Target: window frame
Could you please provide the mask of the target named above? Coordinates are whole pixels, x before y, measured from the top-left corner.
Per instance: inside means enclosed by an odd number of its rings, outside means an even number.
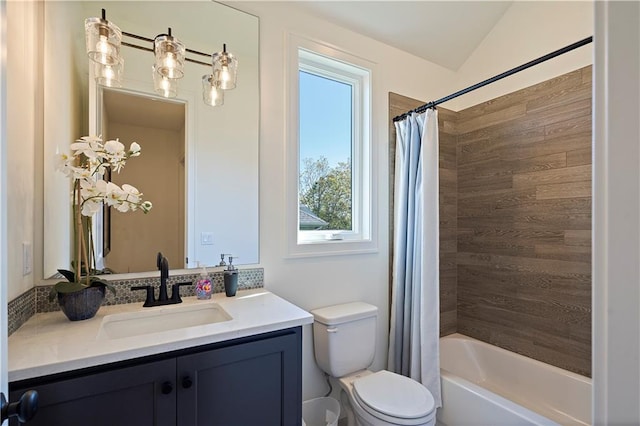
[[[371,191],[374,172],[374,162],[375,152],[372,137],[372,102],[373,80],[375,64],[329,45],[307,39],[290,33],[288,39],[287,80],[286,88],[288,92],[287,123],[287,213],[285,221],[289,257],[377,252],[377,237],[374,225],[376,217],[376,195]],[[351,162],[352,184],[352,230],[299,230],[299,175],[300,171],[299,92],[299,70],[352,85],[352,155]]]

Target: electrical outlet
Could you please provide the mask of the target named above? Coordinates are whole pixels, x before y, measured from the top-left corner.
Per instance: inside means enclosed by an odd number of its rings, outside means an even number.
[[[23,276],[31,274],[33,266],[32,253],[31,243],[27,242],[23,242]]]
[[[214,241],[213,233],[211,232],[202,232],[201,235],[201,245],[213,245],[214,243],[213,239]]]

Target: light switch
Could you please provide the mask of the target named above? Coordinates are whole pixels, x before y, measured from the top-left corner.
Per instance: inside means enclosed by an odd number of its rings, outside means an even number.
[[[212,245],[214,244],[213,239],[213,233],[209,232],[202,232],[201,235],[201,245]]]

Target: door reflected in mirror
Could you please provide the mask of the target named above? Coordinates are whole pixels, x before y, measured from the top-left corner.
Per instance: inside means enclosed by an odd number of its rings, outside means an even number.
[[[136,141],[141,147],[141,155],[128,160],[131,164],[119,173],[112,173],[110,177],[115,184],[132,183],[154,206],[149,213],[121,214],[109,206],[104,210],[103,231],[103,263],[99,269],[105,268],[114,273],[124,273],[154,270],[156,261],[152,254],[159,251],[174,262],[174,267],[184,267],[180,260],[186,259],[185,222],[185,147],[186,103],[126,91],[102,88],[102,136],[107,140],[118,138],[126,144]]]

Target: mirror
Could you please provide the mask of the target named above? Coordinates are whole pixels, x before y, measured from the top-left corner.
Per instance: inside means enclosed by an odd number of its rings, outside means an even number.
[[[70,263],[70,211],[68,180],[54,169],[55,152],[68,151],[68,144],[85,134],[102,134],[104,140],[119,138],[127,147],[135,140],[142,146],[141,156],[130,159],[120,175],[110,177],[116,184],[128,183],[137,187],[154,206],[150,213],[106,211],[99,229],[105,229],[95,243],[104,260],[98,267],[105,266],[117,273],[156,271],[156,252],[163,251],[173,269],[218,265],[221,253],[233,254],[239,265],[258,263],[258,133],[259,107],[258,66],[258,18],[222,4],[208,1],[178,2],[63,1],[45,3],[45,75],[44,200],[45,214],[44,237],[44,276],[48,277]],[[84,47],[84,18],[100,15],[100,8],[106,9],[107,18],[126,32],[152,39],[168,29],[190,49],[210,54],[222,50],[223,42],[239,61],[236,88],[225,92],[224,106],[210,107],[202,101],[202,76],[211,73],[211,67],[185,61],[184,77],[178,82],[178,96],[170,100],[154,94],[151,70],[153,53],[122,45],[124,75],[122,88],[113,89],[97,85],[92,77],[93,70]],[[124,37],[124,41],[151,48],[153,44]],[[210,57],[195,58],[210,63]]]

